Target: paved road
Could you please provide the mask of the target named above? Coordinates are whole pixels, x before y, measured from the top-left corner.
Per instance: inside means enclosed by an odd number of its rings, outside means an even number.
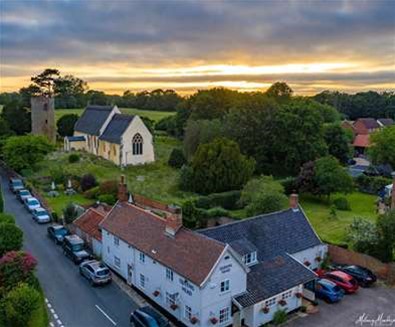
[[[37,274],[52,310],[54,310],[56,316],[52,319],[54,326],[75,327],[112,327],[117,326],[124,327],[128,326],[128,316],[137,306],[115,283],[102,287],[91,287],[88,282],[79,275],[78,268],[68,259],[63,254],[60,247],[55,245],[46,235],[46,225],[37,225],[22,205],[9,190],[7,184],[7,179],[3,176],[1,184],[5,201],[5,211],[15,215],[17,224],[24,231],[24,248],[38,259]],[[54,313],[50,310],[53,318]]]
[[[395,288],[389,288],[376,286],[371,288],[360,288],[356,294],[350,295],[346,295],[341,302],[333,304],[328,304],[319,300],[319,312],[315,314],[302,318],[297,319],[287,324],[287,327],[335,327],[391,326],[395,327]],[[384,319],[390,316],[391,322],[381,323],[378,320],[376,324],[368,321],[361,323],[360,317],[364,316],[369,320],[373,319],[377,320],[382,313]]]

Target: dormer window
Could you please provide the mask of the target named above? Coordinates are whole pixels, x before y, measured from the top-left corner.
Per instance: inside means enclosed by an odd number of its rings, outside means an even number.
[[[255,251],[250,253],[249,253],[243,256],[243,260],[246,265],[248,266],[253,264],[257,262],[257,252]]]

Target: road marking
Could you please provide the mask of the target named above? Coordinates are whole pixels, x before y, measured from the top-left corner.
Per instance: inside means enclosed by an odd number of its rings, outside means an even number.
[[[62,326],[62,322],[58,319],[57,320],[58,325]]]
[[[50,308],[51,310],[52,306],[50,303],[49,303],[47,303],[48,308]]]
[[[49,303],[48,299],[46,298],[45,297],[45,302],[48,303]]]
[[[104,309],[102,309],[97,305],[94,306],[109,320],[115,327],[117,325],[114,320],[111,319],[108,314],[107,314],[102,310]]]
[[[50,322],[50,326],[52,327],[56,327],[55,326],[53,322]]]
[[[54,317],[57,321],[59,317],[58,316],[55,312],[54,315]]]
[[[52,314],[55,314],[55,311],[52,307],[50,310]]]

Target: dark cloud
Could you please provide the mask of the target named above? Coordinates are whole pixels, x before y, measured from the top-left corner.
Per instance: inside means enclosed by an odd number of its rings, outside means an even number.
[[[1,0],[1,29],[1,65],[10,67],[36,65],[49,62],[56,65],[90,64],[127,63],[132,67],[143,66],[157,67],[169,64],[187,65],[191,63],[242,63],[251,65],[268,64],[284,64],[292,62],[309,62],[355,60],[366,61],[378,66],[395,64],[395,1],[335,0],[212,1],[135,1],[113,0],[69,1],[65,0],[29,1]],[[373,80],[378,81],[384,77],[380,72],[367,77],[356,75],[347,79]],[[245,77],[250,81],[260,79],[255,76],[232,76],[232,80],[240,80]],[[307,75],[299,76],[292,75],[282,78],[309,80]],[[327,78],[347,80],[346,76],[333,74]],[[14,75],[11,70],[2,67],[2,74],[6,76]]]

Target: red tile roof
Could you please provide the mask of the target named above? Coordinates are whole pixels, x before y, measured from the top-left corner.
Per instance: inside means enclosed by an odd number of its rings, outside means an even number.
[[[105,216],[105,209],[100,209],[98,210],[93,208],[89,208],[88,210],[84,212],[84,213],[72,223],[82,231],[92,237],[100,241],[102,240],[102,235],[99,229],[99,225],[103,220]]]
[[[225,248],[225,244],[194,232],[183,227],[178,231],[174,237],[168,236],[165,232],[166,220],[156,215],[126,202],[118,202],[103,221],[100,226],[153,259],[170,268],[180,275],[186,278],[197,285],[200,286],[209,274]]]
[[[353,144],[354,147],[363,147],[365,148],[370,146],[369,135],[367,134],[360,134],[355,137]]]

